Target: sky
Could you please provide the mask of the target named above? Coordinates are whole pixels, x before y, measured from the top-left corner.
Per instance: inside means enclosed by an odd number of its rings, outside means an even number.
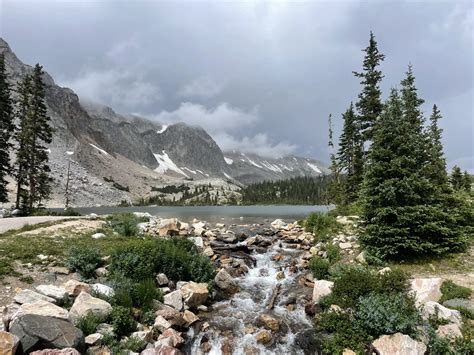
[[[473,5],[473,1],[383,1],[235,1],[55,0],[0,0],[0,33],[21,60],[30,64],[41,63],[59,85],[70,87],[82,98],[108,105],[118,112],[138,114],[163,123],[182,121],[205,128],[224,150],[240,150],[271,156],[294,154],[329,161],[327,116],[333,113],[336,135],[342,127],[341,113],[357,98],[361,85],[351,72],[360,70],[370,31],[374,32],[380,51],[387,57],[380,67],[385,76],[381,85],[385,99],[391,87],[398,87],[410,62],[413,67],[419,94],[425,101],[424,112],[428,116],[435,102],[444,116],[440,124],[444,131],[445,154],[450,165],[455,163],[474,172]]]

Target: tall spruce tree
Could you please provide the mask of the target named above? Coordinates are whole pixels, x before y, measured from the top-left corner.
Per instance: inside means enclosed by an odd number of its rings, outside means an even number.
[[[13,109],[10,86],[7,80],[7,75],[6,71],[4,54],[0,54],[0,59],[0,202],[8,202],[8,196],[6,176],[11,174],[11,168],[9,152],[12,147],[12,137],[14,128],[13,119]]]
[[[472,182],[470,174],[469,174],[466,169],[463,174],[463,188],[468,192],[472,191],[471,190],[471,186]]]
[[[463,181],[463,177],[462,172],[459,166],[455,165],[453,168],[451,173],[450,182],[454,190],[458,191],[462,189],[464,185]]]
[[[18,116],[20,124],[17,137],[18,142],[17,161],[17,182],[18,186],[16,203],[17,207],[21,207],[28,214],[35,206],[39,205],[48,198],[51,192],[51,183],[47,145],[52,142],[52,131],[45,101],[45,86],[42,79],[43,73],[42,67],[37,63],[32,74],[25,77],[19,87],[19,95]]]
[[[441,141],[442,133],[442,129],[438,127],[438,122],[442,117],[437,105],[433,105],[432,112],[430,119],[430,124],[426,133],[428,141],[426,172],[428,178],[435,187],[440,193],[447,192],[449,188],[447,171],[446,170],[446,162],[443,151],[443,146]]]
[[[359,100],[356,104],[362,137],[364,141],[371,141],[373,137],[373,128],[379,115],[381,114],[383,107],[381,99],[381,91],[379,86],[382,79],[383,79],[383,75],[379,68],[380,63],[384,60],[385,56],[379,52],[376,40],[374,35],[371,30],[368,46],[363,50],[365,53],[363,64],[362,72],[352,72],[355,76],[361,79],[360,84],[364,87],[358,96]]]
[[[456,213],[451,214],[447,205],[457,205],[456,201],[444,201],[430,176],[428,168],[432,142],[424,130],[424,120],[420,106],[424,101],[418,97],[411,65],[402,83],[401,94],[393,89],[382,114],[374,129],[374,138],[369,155],[363,187],[363,213],[366,229],[360,241],[377,255],[386,258],[401,258],[417,256],[424,254],[439,254],[464,249],[466,241],[461,229],[457,227],[458,217]],[[441,151],[438,158],[442,158]]]
[[[337,155],[338,164],[341,169],[345,171],[346,175],[343,184],[343,203],[351,203],[357,199],[359,188],[362,181],[363,167],[363,143],[360,135],[359,124],[354,111],[353,103],[352,102],[346,112],[342,115],[344,123],[343,127],[343,131],[340,137],[338,154]]]

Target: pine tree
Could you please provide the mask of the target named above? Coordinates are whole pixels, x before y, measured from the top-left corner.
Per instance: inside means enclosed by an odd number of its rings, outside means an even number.
[[[451,184],[454,190],[458,191],[462,189],[464,185],[463,180],[463,176],[460,167],[459,167],[456,165],[455,165],[452,170],[451,176],[450,179]]]
[[[401,258],[424,254],[440,254],[465,248],[465,240],[459,228],[455,228],[456,217],[451,215],[442,204],[428,204],[434,190],[430,181],[426,178],[424,166],[419,164],[426,159],[426,139],[423,133],[421,111],[418,111],[420,100],[417,95],[409,72],[402,84],[402,95],[393,89],[374,131],[374,138],[369,155],[363,187],[363,217],[366,227],[360,241],[373,253],[382,258]]]
[[[332,202],[337,204],[341,202],[341,189],[340,172],[340,168],[337,161],[336,156],[334,153],[333,131],[332,118],[332,114],[329,114],[328,119],[328,136],[329,134],[328,144],[330,152],[330,159],[331,163],[330,168],[331,174],[333,178],[329,186],[329,200],[331,200],[327,202]]]
[[[472,191],[471,190],[471,183],[472,185],[471,177],[467,171],[465,170],[463,174],[463,188],[468,192]]]
[[[427,177],[431,182],[438,189],[440,193],[447,192],[449,188],[446,167],[446,162],[444,156],[442,142],[441,143],[442,131],[438,126],[438,122],[442,117],[437,105],[433,105],[432,113],[430,117],[430,124],[426,135],[428,139],[428,144],[426,172]]]
[[[371,141],[373,137],[373,128],[379,115],[381,114],[383,107],[381,99],[381,91],[379,86],[383,76],[382,72],[378,69],[380,63],[384,60],[385,56],[379,52],[375,38],[375,37],[371,31],[370,34],[369,44],[363,51],[366,53],[364,59],[362,72],[352,72],[355,76],[362,79],[360,83],[363,87],[362,91],[358,96],[359,100],[356,104],[362,137],[364,141]]]
[[[16,113],[19,123],[19,127],[16,133],[16,140],[18,143],[16,154],[15,171],[17,184],[16,201],[15,205],[17,209],[21,208],[23,210],[27,208],[28,191],[26,186],[27,182],[27,174],[29,166],[29,161],[31,133],[29,119],[31,95],[31,76],[26,75],[18,85],[18,103]]]
[[[346,177],[343,183],[343,203],[350,203],[356,200],[358,195],[360,185],[362,180],[363,170],[363,148],[357,118],[354,112],[353,102],[342,116],[344,122],[343,131],[340,137],[339,148],[337,156],[338,164],[342,170],[346,172]]]
[[[14,127],[13,122],[13,108],[11,96],[10,86],[7,79],[4,54],[0,55],[0,202],[7,202],[8,200],[7,185],[6,176],[11,173],[11,168],[9,152],[12,147],[12,143],[11,139],[13,134]]]
[[[18,144],[17,159],[17,195],[16,204],[17,208],[21,207],[25,213],[29,213],[37,205],[39,205],[48,198],[51,192],[51,179],[49,175],[50,171],[48,163],[48,151],[46,145],[52,143],[52,129],[49,122],[51,120],[47,114],[47,108],[45,102],[45,86],[42,79],[43,73],[42,67],[37,63],[32,74],[25,77],[19,86],[19,94],[18,117],[20,125],[17,137]]]

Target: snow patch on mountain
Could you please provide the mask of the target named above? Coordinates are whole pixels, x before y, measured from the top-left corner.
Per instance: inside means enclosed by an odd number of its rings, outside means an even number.
[[[314,164],[307,162],[307,165],[317,173],[322,173],[320,169]]]
[[[225,162],[229,165],[232,165],[233,163],[233,159],[232,159],[225,157],[224,158]]]
[[[166,152],[163,149],[162,154],[159,154],[153,153],[159,165],[155,170],[157,172],[162,174],[169,170],[176,172],[184,176],[189,178],[189,176],[180,169],[171,159]]]
[[[90,145],[91,146],[105,155],[107,155],[108,157],[109,153],[108,153],[103,149],[91,143],[89,143]]]
[[[159,134],[161,134],[166,131],[166,129],[170,126],[168,125],[162,125],[162,126],[159,130],[155,131]]]

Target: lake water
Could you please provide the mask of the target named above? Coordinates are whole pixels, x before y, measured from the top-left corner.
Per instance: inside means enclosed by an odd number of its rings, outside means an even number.
[[[115,213],[134,212],[147,212],[152,215],[167,218],[175,217],[183,221],[192,221],[194,218],[212,223],[220,222],[233,223],[261,223],[266,219],[273,221],[274,219],[279,218],[285,221],[290,222],[304,218],[311,212],[326,212],[332,208],[332,206],[304,205],[293,206],[289,205],[274,205],[270,206],[157,206],[135,207],[106,207],[76,208],[77,211],[85,215],[92,213],[100,215]]]

